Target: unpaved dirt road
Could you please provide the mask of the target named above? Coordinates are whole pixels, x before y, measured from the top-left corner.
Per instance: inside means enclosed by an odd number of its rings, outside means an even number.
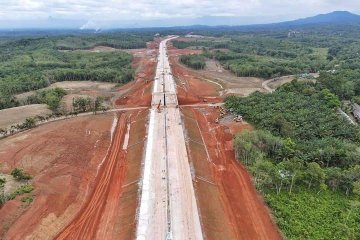
[[[97,184],[87,203],[83,206],[78,215],[55,239],[93,239],[96,234],[99,222],[108,198],[108,196],[113,178],[115,166],[116,162],[124,158],[124,152],[121,147],[124,138],[126,127],[126,121],[125,117],[121,115],[118,120],[114,135],[104,163],[100,168],[99,173],[96,180]]]
[[[263,82],[262,84],[263,90],[264,88],[267,92],[271,93],[277,89],[275,88],[277,88],[284,84],[288,83],[292,81],[296,78],[296,75],[289,75],[287,76],[283,76],[270,79]],[[314,77],[315,78],[319,77],[319,73],[310,73],[307,77],[298,79],[301,81],[301,80],[310,81],[314,81]]]
[[[147,144],[146,150],[141,199],[139,212],[137,232],[137,239],[172,239],[176,240],[189,239],[203,239],[199,216],[192,181],[181,120],[176,93],[176,87],[175,82],[172,76],[166,49],[166,43],[173,38],[164,39],[160,44],[158,62],[154,84]]]

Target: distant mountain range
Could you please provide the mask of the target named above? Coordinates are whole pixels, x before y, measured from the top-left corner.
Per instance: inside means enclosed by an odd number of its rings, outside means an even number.
[[[335,11],[330,13],[324,14],[320,14],[312,17],[302,18],[297,20],[281,22],[279,23],[269,24],[272,25],[279,25],[296,26],[312,24],[336,24],[340,25],[345,24],[360,24],[360,15],[354,14],[350,12],[346,11]]]
[[[207,16],[191,19],[177,19],[177,18],[166,20],[155,20],[143,22],[122,22],[118,24],[114,23],[110,24],[114,26],[118,25],[121,28],[134,28],[161,27],[184,28],[195,28],[218,27],[220,26],[234,28],[238,27],[243,28],[248,28],[256,26],[259,27],[284,27],[320,24],[335,24],[339,25],[348,24],[360,24],[360,15],[355,14],[347,11],[335,11],[327,14],[321,14],[311,17],[288,21],[280,21],[281,17],[234,17],[212,16]]]
[[[335,11],[327,14],[321,14],[311,17],[288,21],[280,21],[285,18],[280,16],[274,17],[258,17],[260,16],[244,17],[207,16],[196,18],[180,18],[152,20],[147,21],[143,20],[135,21],[127,21],[99,22],[82,20],[58,19],[50,17],[40,21],[29,21],[27,26],[25,28],[22,26],[23,22],[6,23],[7,28],[0,24],[0,29],[24,29],[57,29],[80,30],[115,29],[119,29],[160,28],[196,29],[203,28],[214,28],[246,29],[267,28],[276,27],[274,28],[298,27],[310,25],[329,24],[343,25],[354,24],[360,24],[360,15],[355,14],[347,11]]]

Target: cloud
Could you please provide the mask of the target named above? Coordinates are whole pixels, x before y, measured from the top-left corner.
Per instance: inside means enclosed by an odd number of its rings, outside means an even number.
[[[357,1],[337,0],[304,0],[300,1],[288,0],[180,0],[138,0],[134,1],[124,0],[0,0],[0,25],[7,21],[15,21],[41,19],[46,19],[51,16],[57,19],[74,19],[99,23],[115,21],[147,21],[159,19],[188,18],[197,18],[205,16],[258,16],[259,18],[273,16],[283,16],[289,19],[293,19],[336,10],[347,10],[355,12],[360,12]]]

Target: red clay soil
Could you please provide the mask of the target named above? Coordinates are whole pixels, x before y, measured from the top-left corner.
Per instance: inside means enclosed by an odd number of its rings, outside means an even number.
[[[55,239],[94,239],[96,235],[100,221],[106,205],[111,204],[114,200],[116,201],[117,193],[121,188],[121,184],[124,173],[125,152],[122,148],[127,124],[126,123],[126,119],[124,114],[120,114],[119,118],[111,144],[104,162],[101,166],[98,174],[95,180],[95,187],[88,200],[80,210],[76,217]],[[120,170],[115,172],[116,165],[119,165]],[[111,193],[110,195],[110,190],[115,193],[115,200]],[[112,182],[115,187],[110,187]]]
[[[194,186],[201,222],[203,233],[206,239],[215,239],[219,240],[236,239],[236,231],[232,222],[224,208],[224,204],[221,200],[223,195],[218,186],[218,184],[215,180],[215,171],[216,169],[210,161],[206,148],[203,142],[203,138],[200,131],[197,121],[191,108],[181,108],[184,118],[184,123],[187,142],[187,147],[190,164],[194,170],[195,181],[194,182]]]
[[[34,194],[34,201],[28,207],[24,207],[20,197],[7,202],[0,210],[0,239],[65,239],[135,239],[136,213],[138,202],[139,183],[141,176],[141,164],[143,156],[148,110],[135,110],[121,113],[113,139],[110,144],[110,132],[113,114],[83,117],[47,124],[26,132],[4,139],[0,141],[0,160],[4,162],[2,170],[7,173],[16,166],[23,168],[33,176]]]
[[[148,110],[142,110],[144,111],[135,112],[129,117],[131,120],[131,126],[129,134],[130,135],[127,150],[125,170],[126,174],[122,182],[122,192],[117,201],[117,205],[112,214],[117,217],[114,219],[113,224],[107,224],[107,228],[103,227],[103,231],[107,232],[107,236],[102,235],[103,238],[99,237],[99,239],[115,239],[130,240],[135,239],[135,231],[137,222],[136,217],[136,213],[138,205],[139,195],[138,197],[139,189],[139,182],[141,178],[141,170],[144,148],[146,137],[146,126],[148,118]],[[108,215],[103,215],[103,220],[105,223]]]
[[[206,216],[211,216],[211,212],[217,216],[224,216],[222,229],[211,228],[211,218],[202,219],[203,228],[207,239],[282,239],[277,227],[274,223],[266,206],[261,197],[257,193],[253,184],[251,177],[244,167],[235,159],[235,155],[232,143],[233,135],[228,126],[216,124],[215,120],[219,115],[219,109],[209,108],[198,110],[189,108],[184,114],[195,118],[206,146],[210,160],[202,159],[203,162],[207,162],[208,169],[211,169],[212,176],[208,175],[206,179],[209,183],[216,185],[219,196],[211,206],[207,205],[207,209],[203,209],[203,205],[199,204],[200,212]],[[195,164],[195,175],[203,175],[200,181],[204,184],[203,178],[205,166],[198,168],[199,164]],[[250,127],[241,123],[233,123],[239,125],[238,127],[232,127],[232,130],[239,130]],[[202,186],[198,184],[197,192],[204,192],[203,188],[209,186]],[[200,198],[211,198],[211,196],[201,196],[197,195],[198,201],[205,201]],[[195,157],[194,161],[202,161],[198,157],[196,160],[196,154],[190,152],[190,156]],[[215,208],[217,204],[222,206],[222,210],[219,214],[219,209]],[[218,231],[223,231],[224,233],[219,235]],[[226,232],[227,237],[223,236]],[[188,131],[189,125],[186,128]]]
[[[158,49],[158,47],[160,43],[162,40],[161,38],[157,37],[153,39],[153,41],[147,43],[147,48],[150,49]]]
[[[216,124],[215,119],[219,117],[219,109],[209,107],[196,109],[192,107],[181,107],[188,141],[187,146],[190,163],[194,170],[196,180],[194,184],[198,205],[200,211],[202,228],[206,239],[247,239],[282,239],[280,233],[266,205],[256,191],[250,175],[242,165],[236,160],[232,141],[234,134],[246,129],[251,129],[250,125],[241,123],[229,122],[222,124]],[[202,102],[204,98],[209,102],[218,102],[223,100],[219,97],[219,90],[216,85],[204,80],[201,76],[178,62],[178,55],[185,54],[191,54],[195,50],[173,48],[169,53],[173,74],[177,81],[177,89],[179,104],[184,105]]]
[[[2,164],[1,172],[8,173],[15,167],[22,167],[33,176],[34,200],[29,206],[23,207],[20,197],[6,203],[0,210],[0,239],[43,239],[54,238],[57,234],[59,239],[79,236],[83,239],[135,239],[136,213],[138,202],[138,182],[141,177],[141,165],[146,129],[148,110],[122,113],[119,123],[116,136],[117,142],[112,144],[112,148],[116,148],[124,138],[124,118],[128,118],[130,122],[130,135],[127,150],[110,151],[109,159],[104,160],[103,165],[99,168],[107,152],[110,142],[110,131],[113,114],[83,117],[48,124],[0,141],[0,160]],[[156,60],[154,56],[154,50],[145,49],[146,53],[142,60],[135,56],[133,64],[138,67],[135,80],[119,88],[119,92],[122,96],[116,102],[120,107],[141,106],[150,106],[152,82],[155,72]],[[158,45],[157,41],[148,45],[150,49],[156,49]],[[106,185],[110,180],[112,185]],[[114,163],[114,156],[118,157]]]
[[[136,110],[120,113],[114,136],[110,142],[110,132],[113,114],[82,117],[47,124],[14,136],[0,140],[0,160],[3,164],[2,172],[8,173],[15,167],[22,167],[33,176],[34,193],[34,201],[27,207],[22,206],[21,197],[7,202],[0,210],[0,239],[80,239],[135,239],[136,213],[138,205],[139,182],[141,177],[141,166],[144,150],[148,110]],[[279,232],[261,198],[257,193],[252,183],[251,177],[240,163],[236,161],[232,142],[233,134],[250,126],[229,123],[225,125],[214,123],[219,114],[219,109],[210,108],[196,109],[186,107],[182,108],[188,140],[189,158],[195,173],[194,185],[201,217],[201,222],[206,239],[281,239]],[[187,104],[205,102],[218,102],[223,100],[219,96],[217,86],[191,74],[186,68],[177,62],[176,51],[172,50],[174,54],[169,57],[177,84],[179,104]],[[119,88],[120,97],[115,102],[117,107],[150,106],[152,82],[155,72],[156,61],[146,54],[143,60],[135,59],[134,65],[144,64],[137,73],[135,80]],[[148,44],[148,49],[157,49],[159,40]]]
[[[46,124],[25,132],[0,140],[0,161],[2,165],[1,172],[8,173],[15,167],[20,167],[33,176],[32,184],[35,190],[30,194],[35,200],[28,206],[24,207],[21,201],[22,196],[7,202],[0,208],[0,239],[51,239],[57,234],[59,230],[66,226],[76,214],[93,188],[93,180],[97,173],[98,167],[106,154],[110,141],[110,131],[113,118],[113,114],[81,117]]]
[[[119,108],[126,107],[148,106],[152,105],[151,104],[151,96],[152,82],[148,82],[141,80],[140,81],[132,82],[125,85],[119,89],[127,92],[124,94],[115,101],[115,107]]]
[[[220,91],[219,86],[207,81],[199,76],[193,74],[188,68],[178,62],[178,55],[182,55],[192,53],[196,53],[201,52],[201,50],[179,49],[169,50],[169,59],[172,69],[172,73],[175,78],[177,86],[177,94],[179,105],[197,104],[195,103],[211,102],[215,103],[222,102],[223,99],[220,97],[218,92]],[[171,45],[168,47],[171,49]]]
[[[120,96],[116,99],[115,103],[115,107],[121,108],[122,107],[150,106],[151,102],[152,92],[152,83],[155,75],[156,65],[157,63],[155,55],[157,54],[157,50],[159,43],[156,39],[148,44],[148,48],[144,50],[142,58],[134,57],[133,62],[133,66],[136,70],[135,80],[128,83],[118,89]]]
[[[133,239],[135,234],[138,184],[140,178],[141,160],[143,155],[139,154],[143,149],[145,134],[145,122],[148,111],[136,111],[131,113],[127,112],[120,115],[110,148],[95,180],[95,187],[87,201],[82,207],[78,214],[71,222],[55,239]],[[130,138],[126,140],[127,133]]]
[[[127,107],[146,106],[150,106],[151,102],[151,96],[152,82],[147,78],[151,78],[154,74],[150,72],[145,74],[143,73],[138,73],[135,81],[130,82],[123,86],[118,89],[119,92],[123,92],[120,97],[117,98],[115,102],[115,107],[121,108],[122,107]],[[148,63],[146,68],[150,69],[155,68],[155,63]],[[145,79],[144,76],[149,76]]]

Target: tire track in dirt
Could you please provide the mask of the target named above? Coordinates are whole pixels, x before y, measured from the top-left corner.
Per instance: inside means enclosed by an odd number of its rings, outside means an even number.
[[[101,217],[111,190],[111,183],[115,173],[114,169],[118,161],[124,161],[126,152],[122,150],[121,146],[124,139],[127,123],[126,125],[127,119],[123,113],[119,118],[115,131],[115,135],[109,149],[108,153],[104,162],[95,181],[96,183],[94,190],[87,201],[72,222],[63,230],[59,234],[55,239],[95,239]],[[120,178],[123,179],[124,173],[124,169],[122,166]]]

